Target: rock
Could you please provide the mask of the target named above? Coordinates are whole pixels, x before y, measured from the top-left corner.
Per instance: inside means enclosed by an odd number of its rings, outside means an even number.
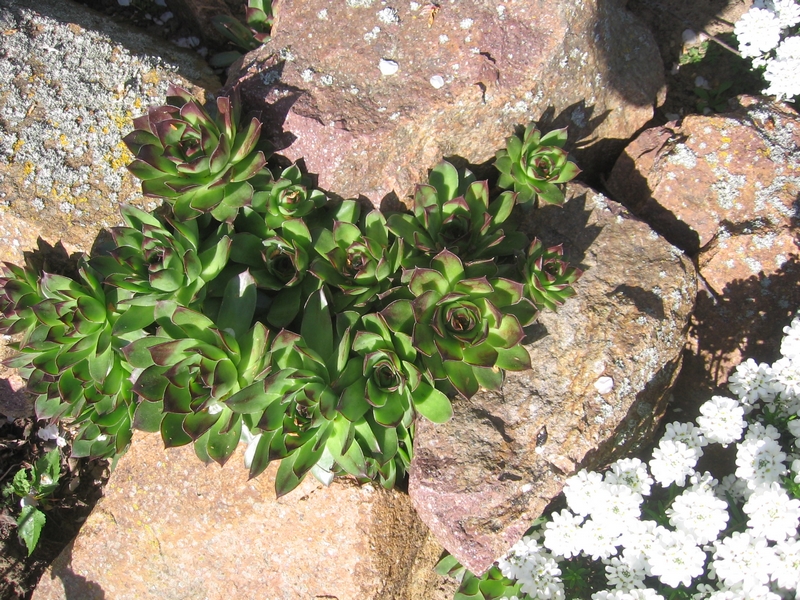
[[[77,537],[43,575],[33,597],[37,600],[81,599],[148,600],[259,598],[281,599],[314,598],[363,599],[452,598],[453,589],[430,575],[441,550],[417,518],[406,494],[339,480],[326,489],[310,476],[294,492],[276,501],[274,490],[275,465],[257,479],[248,481],[241,446],[223,470],[214,464],[205,467],[189,447],[165,450],[159,436],[136,433],[130,450],[119,462],[102,497]]]
[[[566,257],[586,270],[574,287],[578,293],[554,313],[542,312],[526,343],[534,363],[531,371],[508,373],[501,393],[481,392],[468,401],[455,401],[453,419],[442,426],[419,421],[415,439],[415,455],[411,468],[409,493],[418,513],[444,547],[472,572],[483,573],[518,540],[561,489],[565,478],[581,468],[598,469],[635,448],[655,429],[668,401],[670,387],[677,374],[696,291],[695,271],[690,260],[616,203],[581,185],[570,183],[565,207],[543,207],[527,217],[525,228],[549,245],[563,243]],[[603,378],[611,378],[612,390],[603,389]]]
[[[0,153],[0,259],[20,262],[23,251],[34,246],[38,235],[52,242],[64,238],[72,250],[88,251],[100,227],[119,224],[119,204],[127,202],[153,209],[156,204],[142,200],[138,181],[124,168],[133,158],[121,140],[132,127],[132,119],[144,112],[149,104],[163,103],[169,81],[189,87],[202,96],[203,88],[214,89],[219,84],[208,66],[196,55],[155,39],[144,32],[126,29],[105,17],[69,0],[5,0],[0,8]]]
[[[376,204],[393,194],[404,199],[442,157],[456,156],[476,165],[491,159],[518,125],[541,119],[546,129],[570,124],[570,134],[580,166],[597,174],[611,167],[609,159],[653,114],[653,105],[664,92],[660,58],[650,33],[617,2],[591,0],[566,2],[522,0],[512,3],[489,4],[476,0],[440,4],[436,10],[423,3],[388,5],[365,0],[332,3],[321,0],[278,0],[272,41],[246,56],[242,67],[229,74],[228,85],[239,84],[248,107],[261,111],[277,149],[291,160],[303,158],[309,171],[318,174],[320,186],[344,197],[367,196]]]
[[[695,257],[705,286],[698,297],[692,332],[692,349],[686,369],[694,373],[683,387],[688,395],[699,389],[704,393],[726,382],[732,368],[745,358],[767,361],[776,360],[783,326],[791,320],[792,311],[800,304],[800,265],[797,240],[798,198],[800,194],[800,117],[787,106],[743,97],[737,110],[729,114],[708,116],[691,115],[678,122],[643,132],[621,155],[608,181],[608,189],[617,198],[666,237]]]

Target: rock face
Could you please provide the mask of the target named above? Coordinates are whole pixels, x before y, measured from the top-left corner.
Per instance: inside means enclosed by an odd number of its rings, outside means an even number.
[[[119,223],[119,205],[124,202],[143,204],[139,183],[124,167],[133,159],[121,139],[132,127],[132,119],[144,112],[149,104],[163,103],[169,81],[192,88],[202,95],[202,85],[211,89],[219,84],[207,65],[198,56],[152,38],[143,32],[123,29],[107,18],[69,0],[3,0],[0,12],[0,157],[0,259],[20,262],[22,251],[34,247],[38,235],[52,242],[64,238],[72,249],[89,250],[99,228]]]
[[[74,542],[66,548],[41,579],[33,597],[37,600],[94,599],[145,600],[268,598],[276,600],[301,598],[376,599],[424,598],[437,600],[452,599],[453,589],[437,579],[432,570],[441,550],[415,515],[407,495],[338,480],[327,489],[310,477],[295,491],[277,501],[273,490],[275,467],[250,482],[242,465],[243,445],[223,470],[215,465],[203,466],[189,447],[165,451],[159,436],[137,434],[129,452],[121,459],[101,499]]]
[[[730,114],[711,116],[691,115],[676,123],[645,131],[628,147],[615,166],[607,187],[623,203],[695,258],[705,285],[698,297],[692,332],[692,351],[687,368],[712,387],[725,383],[732,368],[746,357],[770,361],[776,358],[782,328],[800,302],[800,266],[797,231],[800,190],[800,118],[790,108],[742,97],[739,108]],[[700,389],[696,377],[687,388]],[[744,341],[739,335],[748,332]]]
[[[655,428],[668,400],[668,392],[678,370],[696,290],[694,267],[681,253],[619,205],[585,187],[571,183],[564,208],[550,206],[531,213],[525,227],[549,245],[563,243],[566,257],[586,270],[575,286],[577,293],[556,313],[542,313],[527,342],[534,368],[530,371],[508,374],[501,393],[481,392],[468,401],[454,402],[454,418],[444,425],[418,424],[409,492],[417,512],[443,545],[473,572],[482,573],[512,546],[561,489],[565,478],[580,468],[600,468],[640,443]]]
[[[611,167],[609,156],[652,116],[652,108],[663,88],[661,62],[651,34],[615,0],[519,0],[513,3],[487,3],[477,0],[432,4],[404,2],[393,7],[371,0],[354,0],[332,3],[321,0],[277,0],[272,41],[246,56],[241,69],[229,76],[228,84],[240,83],[248,107],[261,111],[279,151],[292,160],[303,158],[310,172],[319,174],[319,186],[345,197],[366,196],[376,204],[393,192],[404,199],[442,157],[458,156],[475,165],[489,160],[518,125],[542,119],[546,128],[569,125],[572,142],[581,141],[581,149],[575,152],[581,166],[601,172]]]

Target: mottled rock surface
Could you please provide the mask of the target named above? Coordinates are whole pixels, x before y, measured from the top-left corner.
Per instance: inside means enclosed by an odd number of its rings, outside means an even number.
[[[651,34],[615,0],[521,0],[511,3],[487,3],[477,0],[439,3],[438,12],[422,2],[393,5],[365,0],[332,3],[322,0],[278,0],[272,41],[247,56],[240,70],[230,75],[228,84],[239,82],[248,107],[261,111],[278,149],[290,159],[304,158],[310,172],[319,174],[319,186],[347,198],[364,194],[378,205],[391,192],[404,199],[442,157],[458,156],[476,165],[491,159],[517,125],[543,119],[546,128],[568,125],[581,167],[599,172],[609,168],[610,152],[621,150],[629,137],[652,117],[653,107],[664,88],[661,62]]]
[[[144,112],[149,104],[163,103],[169,81],[189,87],[201,95],[204,88],[212,89],[219,84],[207,65],[196,55],[156,39],[140,31],[129,30],[70,0],[5,0],[0,7],[0,195],[0,259],[20,262],[23,251],[34,247],[38,235],[52,242],[63,238],[71,249],[89,250],[100,227],[119,224],[119,204],[127,202],[151,207],[141,199],[139,183],[124,167],[133,159],[121,139],[132,127],[132,119]]]
[[[686,387],[686,393],[723,384],[734,366],[747,357],[770,362],[776,358],[782,328],[800,303],[800,261],[798,257],[798,215],[800,192],[800,117],[788,107],[744,97],[739,108],[729,114],[709,116],[689,115],[680,122],[645,131],[634,140],[617,162],[608,183],[609,191],[664,235],[695,257],[704,285],[699,292],[692,330],[692,351],[686,369],[694,373]]]
[[[616,203],[583,186],[570,183],[565,207],[545,207],[527,216],[525,228],[549,245],[563,243],[566,257],[586,270],[575,286],[577,293],[556,313],[542,312],[526,343],[532,357],[533,370],[508,374],[501,393],[481,392],[468,401],[455,401],[453,419],[442,426],[421,422],[417,428],[409,491],[416,510],[442,544],[473,572],[482,573],[514,544],[562,487],[565,479],[579,468],[598,469],[641,443],[655,428],[666,407],[669,389],[677,373],[696,292],[695,269],[682,253]],[[596,386],[602,376],[614,382],[611,391],[603,394]]]
[[[416,516],[405,494],[339,480],[326,489],[310,476],[291,494],[276,500],[274,492],[275,465],[259,478],[247,481],[242,445],[223,470],[216,465],[203,466],[190,447],[165,450],[158,435],[137,434],[128,453],[121,459],[101,499],[74,542],[67,547],[42,578],[33,597],[37,600],[98,600],[149,600],[263,598],[275,599],[336,598],[340,600],[425,598],[435,600],[452,599],[452,585],[439,580],[432,569],[442,551]]]

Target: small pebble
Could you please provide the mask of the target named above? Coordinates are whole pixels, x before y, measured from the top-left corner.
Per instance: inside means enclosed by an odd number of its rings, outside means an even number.
[[[391,60],[381,59],[379,63],[379,69],[383,75],[391,75],[395,74],[399,70],[399,66],[397,62]]]
[[[443,87],[445,83],[443,77],[439,76],[440,75],[436,75],[431,77],[429,81],[432,87],[436,88],[434,89],[439,89]]]
[[[594,386],[598,392],[602,395],[609,394],[613,389],[614,385],[613,378],[605,376],[600,378],[595,382]]]

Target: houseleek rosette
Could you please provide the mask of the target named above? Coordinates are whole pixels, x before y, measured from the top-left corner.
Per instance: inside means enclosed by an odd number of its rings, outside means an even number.
[[[559,185],[574,179],[581,172],[576,164],[570,161],[563,147],[567,140],[566,128],[554,130],[543,136],[532,122],[526,128],[522,138],[513,135],[507,139],[507,147],[496,153],[495,167],[500,171],[498,186],[517,191],[519,204],[533,204],[537,198],[548,204],[563,204],[565,197]]]
[[[561,245],[546,248],[539,239],[534,239],[528,250],[525,258],[521,263],[526,294],[539,309],[546,308],[553,311],[567,299],[577,294],[572,285],[582,274],[582,270],[570,266],[563,258],[563,249]]]
[[[515,194],[507,191],[490,203],[487,181],[475,181],[474,175],[466,169],[461,175],[450,162],[443,161],[432,170],[427,184],[418,186],[414,196],[413,214],[392,214],[388,220],[388,228],[408,245],[425,254],[437,253],[446,249],[467,261],[491,258],[511,254],[526,242],[524,235],[515,231],[513,224],[506,222],[515,204]]]
[[[72,450],[73,456],[110,457],[124,451],[131,438],[131,420],[133,408],[129,371],[116,350],[126,342],[126,336],[136,336],[142,333],[131,329],[120,331],[116,324],[125,316],[126,307],[113,308],[114,302],[107,299],[97,273],[83,259],[79,266],[77,280],[64,276],[6,264],[0,282],[0,331],[10,335],[21,334],[21,340],[9,345],[20,353],[4,363],[18,369],[27,382],[27,390],[36,396],[35,407],[38,419],[70,418],[78,427]]]
[[[264,377],[267,373],[269,332],[261,323],[251,324],[255,310],[256,296],[255,283],[247,271],[231,279],[227,286],[217,322],[201,314],[168,301],[156,303],[155,316],[158,327],[156,333],[136,340],[121,350],[129,363],[134,369],[133,390],[140,399],[135,416],[135,426],[147,431],[160,431],[166,448],[194,443],[195,453],[203,459],[224,464],[233,452],[240,439],[242,427],[240,415],[230,410],[224,402],[241,389]]]
[[[297,165],[293,165],[282,171],[277,179],[260,187],[254,194],[252,201],[253,208],[258,212],[263,214],[266,225],[270,228],[276,229],[286,220],[306,217],[315,209],[321,207],[327,200],[323,192],[311,187],[311,182],[302,173]]]
[[[134,130],[123,139],[136,158],[127,168],[142,181],[142,191],[146,196],[166,199],[172,206],[178,220],[187,221],[209,212],[219,221],[233,221],[241,207],[249,205],[253,195],[253,184],[260,186],[271,180],[264,153],[259,147],[261,124],[255,117],[243,126],[240,125],[240,102],[236,88],[230,97],[219,97],[216,101],[217,114],[213,117],[186,91],[173,85],[168,90],[167,105],[150,108],[147,114],[134,119]]]
[[[197,220],[179,223],[165,216],[164,222],[131,206],[124,206],[121,213],[128,227],[117,227],[109,229],[112,243],[104,247],[95,247],[95,255],[91,260],[91,265],[103,275],[105,284],[131,292],[137,298],[135,302],[152,306],[159,300],[174,300],[186,307],[201,299],[204,286],[221,272],[228,260],[231,242],[228,225],[219,225],[201,240]]]
[[[399,271],[404,258],[404,245],[402,239],[393,239],[386,225],[386,219],[379,211],[371,211],[363,219],[360,225],[344,221],[334,221],[332,229],[320,229],[313,247],[317,256],[309,268],[314,275],[337,292],[333,297],[333,306],[337,312],[351,307],[362,312],[366,311],[373,302],[392,290],[396,284],[395,277]]]
[[[530,355],[520,343],[524,336],[522,325],[531,322],[537,310],[524,295],[523,284],[503,278],[470,277],[458,257],[446,250],[433,257],[430,269],[416,268],[405,275],[414,300],[396,300],[381,312],[393,332],[411,334],[413,345],[419,353],[423,365],[434,379],[449,382],[462,396],[471,397],[482,386],[489,389],[498,389],[502,383],[502,370],[521,370],[530,368]]]

